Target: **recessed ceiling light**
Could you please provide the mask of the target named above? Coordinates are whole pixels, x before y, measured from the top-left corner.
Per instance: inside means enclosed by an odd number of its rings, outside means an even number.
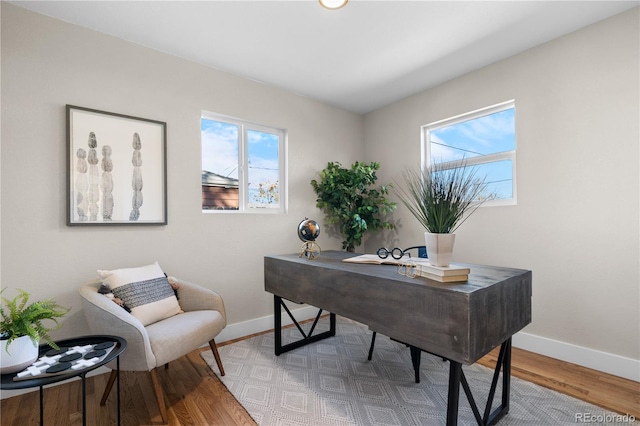
[[[319,3],[325,8],[333,10],[338,9],[346,5],[348,1],[349,0],[319,0]]]

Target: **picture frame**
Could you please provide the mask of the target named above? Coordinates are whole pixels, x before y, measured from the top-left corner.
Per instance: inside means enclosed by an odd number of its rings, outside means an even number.
[[[167,225],[167,169],[166,146],[166,123],[159,121],[71,105],[66,105],[67,135],[67,225]]]

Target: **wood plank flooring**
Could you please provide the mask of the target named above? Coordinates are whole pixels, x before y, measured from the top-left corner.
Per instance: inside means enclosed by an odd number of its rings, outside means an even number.
[[[197,350],[171,363],[169,369],[159,369],[158,374],[167,399],[168,424],[173,426],[192,425],[256,425],[252,419],[200,357],[199,352],[209,348]],[[630,414],[640,420],[640,383],[624,379],[514,348],[512,356],[512,375],[567,394],[621,414]],[[121,372],[122,426],[162,425],[148,372]],[[61,426],[82,424],[81,382],[77,380],[44,390],[45,425]],[[115,387],[104,408],[98,405],[109,374],[103,374],[86,379],[86,390],[87,425],[105,426],[116,424],[116,406]],[[39,395],[38,391],[2,400],[0,407],[0,424],[4,426],[39,425]],[[479,362],[491,368],[495,365],[497,354],[494,350]],[[235,342],[229,341],[218,346]]]
[[[512,348],[512,376],[523,379],[618,413],[632,415],[640,422],[640,383],[604,373],[574,364],[519,349]],[[496,349],[481,359],[479,363],[489,367],[494,368],[500,348]]]

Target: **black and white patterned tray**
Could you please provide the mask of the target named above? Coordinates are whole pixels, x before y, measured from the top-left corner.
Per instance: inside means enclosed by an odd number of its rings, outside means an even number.
[[[61,347],[58,349],[51,349],[48,351],[31,365],[14,376],[13,380],[16,381],[67,374],[73,371],[78,372],[84,369],[92,367],[99,363],[114,349],[116,342],[112,341],[107,341],[98,343],[74,346],[72,347]]]

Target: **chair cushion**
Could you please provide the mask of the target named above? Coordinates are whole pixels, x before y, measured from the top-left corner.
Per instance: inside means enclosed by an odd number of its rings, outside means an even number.
[[[225,321],[220,312],[211,310],[189,311],[155,323],[146,328],[153,353],[156,358],[156,366],[160,366],[181,357],[205,344],[219,334],[225,325]]]
[[[98,274],[103,280],[103,284],[109,288],[115,297],[121,299],[130,310],[131,314],[139,320],[145,326],[183,312],[182,311],[170,283],[157,262],[153,264],[135,268],[126,268],[114,270],[97,270]]]

